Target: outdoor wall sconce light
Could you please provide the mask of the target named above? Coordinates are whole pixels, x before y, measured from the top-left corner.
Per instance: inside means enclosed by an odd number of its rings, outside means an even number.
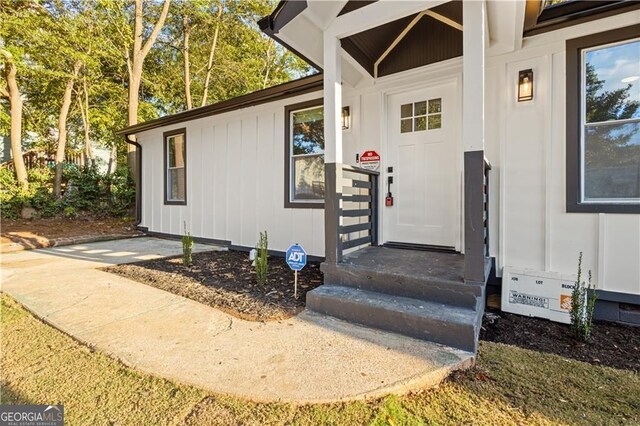
[[[529,101],[533,99],[533,73],[532,69],[528,69],[519,71],[518,97],[518,102]]]
[[[342,130],[346,130],[350,128],[351,121],[350,112],[350,106],[346,106],[342,108],[342,116],[341,114],[342,120]]]

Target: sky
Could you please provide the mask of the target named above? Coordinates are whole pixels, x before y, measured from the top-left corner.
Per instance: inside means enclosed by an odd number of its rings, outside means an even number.
[[[594,66],[599,78],[605,81],[602,91],[610,91],[625,87],[631,83],[630,97],[628,100],[640,101],[640,40],[635,40],[626,43],[607,47],[586,52],[586,61]],[[635,117],[640,118],[640,110],[636,112]]]

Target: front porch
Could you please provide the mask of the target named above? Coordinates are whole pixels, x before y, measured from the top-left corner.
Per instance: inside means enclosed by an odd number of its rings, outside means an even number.
[[[325,285],[309,293],[307,297],[307,308],[325,314],[388,331],[435,342],[472,352],[477,349],[477,338],[484,309],[485,285],[464,283],[464,255],[456,252],[399,249],[380,246],[369,246],[346,255],[337,263],[323,263],[322,268],[325,279]],[[487,259],[485,266],[488,275],[492,263]]]
[[[486,6],[484,2],[447,2],[427,0],[407,3],[376,2],[337,16],[323,33],[325,189],[325,285],[307,294],[307,307],[312,310],[362,324],[475,352],[484,308],[485,285],[490,271],[488,217],[489,165],[484,152],[484,63],[486,35]],[[415,133],[414,144],[450,142],[440,146],[458,153],[458,159],[441,167],[430,155],[441,151],[416,148],[419,158],[430,158],[431,174],[400,174],[399,155],[391,156],[380,172],[361,169],[347,164],[344,158],[342,127],[343,56],[365,48],[364,35],[397,32],[403,24],[407,27],[391,39],[388,47],[370,67],[363,65],[376,80],[379,75],[392,72],[388,62],[395,48],[401,45],[409,57],[409,46],[435,42],[434,38],[422,40],[420,34],[429,34],[429,26],[445,27],[450,39],[458,41],[461,52],[450,51],[454,56],[462,53],[461,102],[457,110],[451,105],[458,105],[453,92],[433,92],[423,97],[438,104],[448,101],[446,128],[440,124],[440,105],[436,111],[438,133]],[[393,178],[414,191],[405,191],[403,202],[414,196],[427,197],[426,193],[459,194],[458,210],[441,209],[437,215],[452,226],[448,242],[457,241],[455,247],[460,252],[403,250],[379,246],[388,241],[416,243],[389,238],[389,213],[395,208],[394,224],[399,222],[398,206],[386,207],[383,200]],[[385,120],[397,113],[399,118],[412,117],[419,123],[418,106],[427,102],[421,99],[403,99],[390,110],[387,104]],[[441,199],[432,198],[414,204],[402,217],[419,217],[430,206],[437,206]],[[387,143],[410,136],[401,125],[397,134],[386,131]],[[425,229],[425,222],[414,221],[411,226],[417,231]],[[400,107],[413,106],[413,113],[400,115]],[[417,241],[423,245],[454,246],[430,241]],[[407,120],[394,120],[389,129]],[[402,234],[408,239],[416,236],[409,231]],[[415,123],[414,132],[426,130]],[[461,138],[457,136],[456,125],[462,129]],[[425,181],[433,187],[425,191]],[[436,188],[445,181],[446,189]],[[403,43],[412,37],[412,43]]]

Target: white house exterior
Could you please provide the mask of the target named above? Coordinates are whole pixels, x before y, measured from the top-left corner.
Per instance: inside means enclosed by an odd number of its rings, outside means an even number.
[[[433,11],[447,2],[428,0],[396,3],[382,0],[344,12],[347,2],[282,2],[271,17],[261,23],[266,32],[322,69],[322,76],[315,76],[217,105],[202,108],[125,129],[123,133],[134,135],[141,148],[140,226],[157,234],[181,235],[184,222],[194,236],[239,247],[254,247],[260,230],[268,230],[271,249],[281,252],[297,241],[312,255],[338,263],[335,238],[342,238],[324,225],[334,223],[321,204],[335,188],[335,178],[320,185],[317,172],[308,172],[313,165],[313,147],[306,160],[285,155],[293,147],[291,121],[313,115],[313,107],[324,107],[324,161],[327,173],[335,173],[341,164],[360,167],[359,158],[365,151],[375,151],[381,156],[377,183],[374,245],[390,242],[429,247],[443,247],[466,255],[465,281],[473,282],[468,267],[482,272],[483,258],[492,257],[497,278],[510,269],[570,276],[576,272],[578,252],[584,252],[584,269],[591,269],[600,294],[599,316],[632,322],[640,320],[633,307],[640,304],[640,151],[640,111],[616,124],[628,135],[623,173],[615,168],[615,159],[601,158],[600,163],[613,165],[592,171],[581,153],[583,143],[584,113],[584,55],[588,52],[620,54],[609,65],[594,62],[597,71],[614,79],[625,78],[623,86],[605,80],[604,87],[629,87],[627,102],[640,101],[640,4],[613,2],[604,10],[587,10],[542,24],[535,19],[545,11],[537,1],[466,1],[458,3],[463,19]],[[461,52],[455,57],[379,76],[385,61],[393,61],[394,48],[405,48],[402,40],[418,37],[407,24],[405,34],[393,33],[386,54],[371,72],[344,50],[347,37],[405,18],[428,20],[424,25],[446,25],[461,33]],[[167,203],[166,135],[176,131],[186,136],[186,203]],[[482,197],[482,169],[470,179],[471,157],[490,162],[488,216],[488,257],[475,231],[484,214],[476,197]],[[533,100],[518,101],[520,71],[532,71]],[[290,179],[305,180],[304,173],[317,173],[309,179],[318,184],[301,200],[292,199],[299,189]],[[342,107],[349,107],[349,129],[342,129]],[[394,206],[384,206],[390,176]],[[291,178],[299,161],[308,168]],[[604,153],[590,148],[588,161]],[[363,223],[345,218],[337,226]],[[577,69],[568,69],[572,57],[577,57]],[[611,69],[617,62],[629,76]],[[578,95],[582,103],[567,99],[568,93]],[[606,49],[624,45],[623,54]],[[576,162],[585,170],[571,175]],[[469,255],[476,256],[479,263],[470,266]],[[577,139],[568,143],[575,126]]]

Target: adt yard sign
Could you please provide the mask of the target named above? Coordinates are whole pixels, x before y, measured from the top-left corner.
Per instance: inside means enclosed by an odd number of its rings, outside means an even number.
[[[304,268],[306,264],[307,260],[307,254],[303,248],[297,244],[293,244],[286,252],[286,261],[289,267],[294,271],[298,271]]]

